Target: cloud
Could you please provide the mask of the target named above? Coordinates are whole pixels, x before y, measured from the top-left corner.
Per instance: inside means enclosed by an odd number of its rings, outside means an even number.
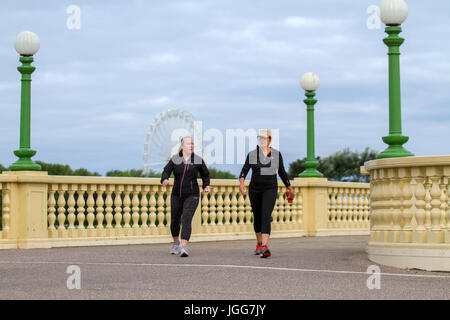
[[[284,152],[286,164],[305,155],[306,129],[304,94],[298,83],[302,73],[312,71],[319,75],[321,84],[317,92],[316,125],[316,155],[325,156],[345,147],[362,150],[366,145],[379,150],[385,147],[381,139],[388,131],[388,65],[387,48],[381,40],[387,35],[381,30],[367,29],[367,9],[374,1],[335,0],[301,1],[239,1],[217,0],[150,2],[142,0],[97,2],[81,0],[76,4],[81,8],[81,30],[67,30],[66,4],[62,2],[44,2],[24,7],[17,2],[8,1],[3,4],[0,17],[5,23],[0,32],[0,90],[2,94],[0,136],[0,164],[11,164],[12,150],[17,147],[18,133],[20,76],[17,71],[18,57],[13,47],[14,35],[25,29],[33,30],[41,37],[41,47],[33,64],[38,67],[32,76],[32,147],[38,150],[39,160],[66,163],[74,167],[84,167],[103,173],[111,169],[138,168],[142,166],[143,144],[148,127],[156,115],[170,107],[188,111],[207,128],[215,128],[223,132],[228,128],[280,128],[280,144]],[[445,148],[450,128],[444,125],[449,119],[450,43],[443,41],[450,33],[446,13],[450,8],[450,3],[442,0],[432,4],[425,2],[410,3],[410,16],[404,25],[402,35],[406,40],[401,49],[402,113],[405,134],[412,136],[407,146],[417,154],[448,152]]]
[[[158,65],[173,64],[179,63],[181,59],[179,55],[172,53],[161,53],[163,54],[158,54],[151,57],[151,61],[156,64]]]

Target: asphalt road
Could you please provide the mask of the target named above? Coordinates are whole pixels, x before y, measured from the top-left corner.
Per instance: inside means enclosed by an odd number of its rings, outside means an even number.
[[[207,300],[211,299],[230,300],[371,299],[405,300],[410,299],[450,299],[450,273],[400,269],[378,265],[381,272],[379,281],[366,271],[375,264],[366,259],[365,247],[368,237],[362,236],[347,237],[309,237],[271,240],[272,257],[264,260],[253,254],[256,241],[235,241],[191,243],[188,248],[190,256],[186,258],[168,255],[170,245],[166,244],[14,250],[0,250],[0,300],[15,299],[98,299]],[[371,276],[372,290],[366,284]]]

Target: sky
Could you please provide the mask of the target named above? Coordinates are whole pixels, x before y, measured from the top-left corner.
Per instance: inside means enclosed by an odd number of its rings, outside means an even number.
[[[304,92],[299,85],[300,77],[307,72],[314,72],[320,77],[315,114],[315,156],[324,157],[346,148],[361,152],[367,147],[380,152],[387,147],[380,139],[388,134],[388,66],[387,47],[383,44],[384,26],[374,23],[372,6],[380,3],[374,0],[269,0],[169,0],[86,1],[76,0],[14,1],[2,0],[0,14],[0,162],[5,168],[17,159],[13,153],[19,143],[20,88],[19,57],[14,48],[14,38],[20,31],[34,31],[40,37],[40,50],[34,55],[36,71],[32,75],[31,147],[38,152],[32,159],[52,163],[69,164],[73,169],[84,168],[104,174],[110,170],[142,169],[146,135],[156,116],[170,108],[183,110],[202,123],[203,130],[219,130],[224,136],[227,129],[269,128],[279,130],[279,145],[286,167],[294,160],[306,157],[306,112]],[[402,132],[411,139],[404,147],[417,156],[450,155],[450,43],[449,2],[442,0],[426,1],[408,0],[409,18],[402,24],[405,41],[401,48]],[[242,164],[211,166],[238,174]]]

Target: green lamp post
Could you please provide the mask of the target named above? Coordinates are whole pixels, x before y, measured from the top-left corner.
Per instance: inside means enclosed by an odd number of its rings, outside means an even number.
[[[32,150],[30,146],[30,140],[31,132],[30,127],[31,123],[31,75],[34,71],[35,67],[30,65],[33,61],[33,56],[39,49],[40,45],[40,41],[37,35],[29,31],[25,31],[18,34],[15,40],[15,49],[21,56],[19,60],[22,64],[18,69],[22,76],[21,81],[21,100],[20,123],[20,142],[19,149],[14,151],[14,153],[19,159],[8,168],[13,171],[34,170],[41,170],[41,166],[32,161],[31,157],[35,155],[36,151]]]
[[[408,7],[404,0],[382,0],[380,7],[380,17],[382,21],[386,26],[385,32],[389,35],[383,40],[389,49],[389,135],[382,138],[385,143],[389,145],[387,149],[380,153],[377,158],[389,158],[414,156],[411,152],[407,151],[403,146],[410,138],[402,135],[401,108],[400,68],[400,47],[405,40],[399,36],[402,30],[400,25],[405,21],[408,15]]]
[[[307,73],[302,76],[300,82],[301,86],[306,92],[305,94],[307,98],[304,101],[307,106],[307,160],[304,164],[305,170],[297,176],[303,178],[322,178],[323,174],[316,169],[319,165],[315,158],[315,143],[314,120],[314,106],[317,102],[315,98],[315,92],[319,86],[320,82],[319,77],[313,73]]]

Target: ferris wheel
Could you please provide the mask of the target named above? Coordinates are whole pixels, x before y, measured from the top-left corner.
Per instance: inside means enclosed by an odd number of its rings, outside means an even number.
[[[177,153],[180,145],[180,139],[185,136],[192,136],[194,132],[194,121],[191,114],[183,110],[171,108],[158,114],[154,119],[148,130],[144,144],[143,169],[144,175],[151,171],[159,173],[161,172],[166,164],[173,155]]]

